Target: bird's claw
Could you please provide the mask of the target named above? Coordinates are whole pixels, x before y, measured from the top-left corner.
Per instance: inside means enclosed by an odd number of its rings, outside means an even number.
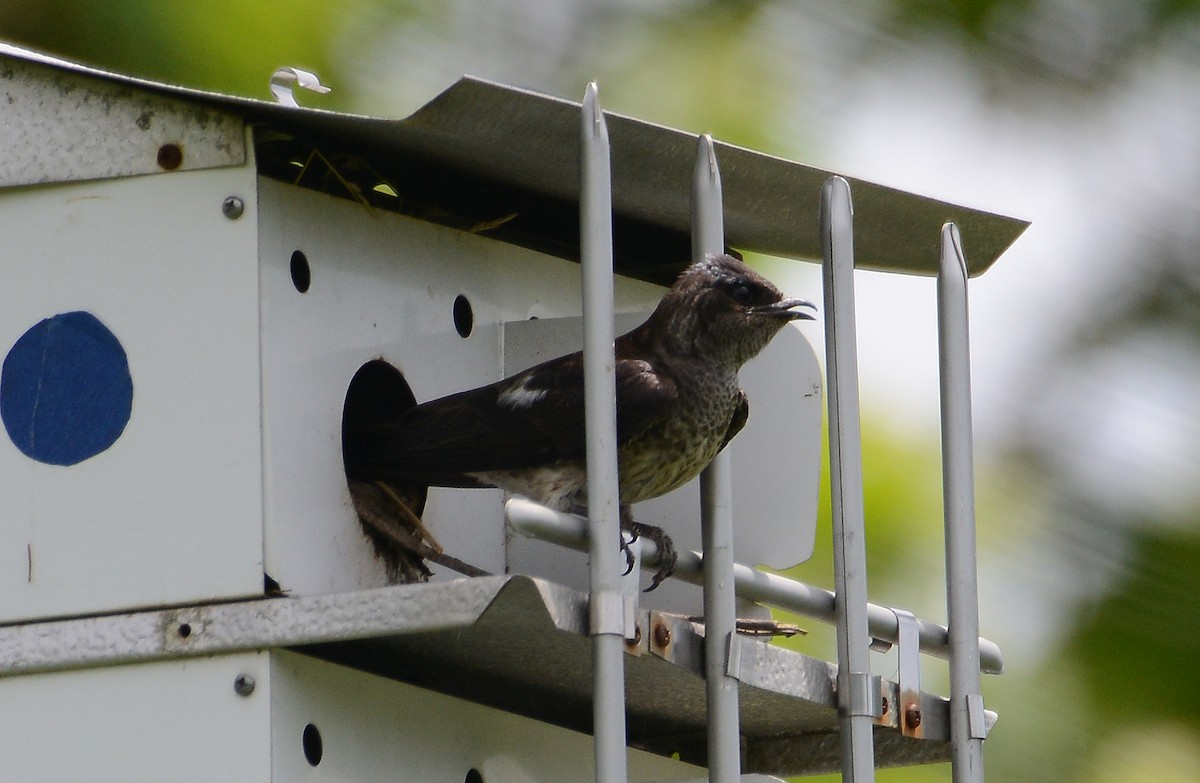
[[[631,546],[637,539],[637,535],[633,534],[630,539],[626,540],[625,536],[620,536],[620,544],[621,550],[626,559],[626,567],[621,576],[627,576],[632,572],[636,564],[636,559]]]
[[[652,578],[651,585],[643,592],[650,592],[654,590],[667,578],[673,574],[677,560],[676,550],[670,538],[661,528],[631,521],[624,527],[632,536],[631,542],[643,536],[655,544],[658,552],[658,568]],[[628,551],[628,545],[623,545],[632,564],[632,559]]]

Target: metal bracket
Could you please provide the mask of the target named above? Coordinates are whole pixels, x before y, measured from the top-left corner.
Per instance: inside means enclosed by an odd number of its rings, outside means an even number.
[[[867,672],[850,672],[846,677],[848,688],[845,698],[840,699],[840,707],[843,714],[850,716],[865,716],[878,719],[882,713],[882,700],[881,677]]]
[[[589,627],[591,635],[618,635],[625,639],[632,639],[637,635],[636,597],[613,591],[595,591],[590,594],[589,605]]]
[[[677,634],[673,626],[674,619],[672,615],[656,611],[649,611],[648,616],[648,644],[650,653],[665,660],[675,661],[676,638]]]
[[[740,681],[741,677],[741,663],[742,641],[735,631],[729,634],[727,638],[726,661],[726,672],[727,676]]]
[[[876,637],[873,637],[870,642],[870,649],[874,652],[882,654],[888,653],[892,649],[893,644],[887,640]]]
[[[308,71],[292,67],[280,67],[272,74],[269,84],[272,95],[278,104],[290,107],[300,107],[292,92],[292,84],[313,92],[323,94],[332,91],[329,87],[322,85],[316,75]]]
[[[916,617],[908,611],[892,608],[897,622],[897,638],[899,707],[898,724],[904,737],[923,738],[921,706],[919,622]]]
[[[649,628],[651,623],[650,613],[639,608],[635,608],[635,619],[633,636],[626,634],[625,639],[625,653],[636,657],[649,653],[651,649]]]
[[[971,739],[985,740],[989,731],[987,723],[982,694],[967,694],[966,697],[969,732]]]

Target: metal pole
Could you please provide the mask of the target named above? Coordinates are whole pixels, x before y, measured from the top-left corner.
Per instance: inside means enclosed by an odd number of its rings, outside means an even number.
[[[832,591],[735,563],[734,572],[735,595],[745,600],[781,609],[831,624],[837,623],[836,596]],[[517,533],[580,551],[588,551],[589,538],[586,520],[571,514],[562,513],[520,497],[513,497],[506,504],[506,517]],[[892,644],[899,644],[899,629],[895,610],[884,606],[867,603],[868,630],[872,639]],[[916,619],[921,652],[948,660],[948,632],[946,627],[929,621]],[[696,551],[679,551],[673,579],[697,585],[703,584],[703,557]],[[999,675],[1004,669],[1003,653],[994,642],[980,638],[980,672]],[[654,542],[638,539],[644,546],[643,568],[658,565],[658,552]]]
[[[881,710],[878,681],[870,675],[866,565],[853,275],[853,212],[849,185],[842,177],[827,178],[821,190],[820,215],[823,261],[825,329],[828,390],[831,483],[838,646],[838,694],[842,739],[842,779],[851,783],[868,783],[874,780],[873,719]]]
[[[982,745],[986,733],[981,693],[975,519],[967,282],[967,268],[957,227],[951,222],[942,226],[938,295],[945,543],[946,551],[952,762],[952,776],[955,783],[983,783]]]
[[[595,775],[596,783],[626,783],[626,738],[624,689],[624,633],[626,616],[621,584],[614,357],[612,224],[611,215],[611,172],[607,128],[598,103],[596,84],[588,84],[581,113],[581,258],[583,282],[585,406],[591,582],[589,605],[593,652]]]
[[[740,755],[738,682],[728,671],[729,646],[733,643],[736,620],[730,462],[728,453],[721,452],[701,474],[701,514],[703,561],[703,600],[705,623],[705,668],[707,703],[708,778],[711,783],[736,783],[740,778]],[[692,189],[692,251],[695,262],[724,251],[722,188],[712,138],[703,134],[699,139]]]

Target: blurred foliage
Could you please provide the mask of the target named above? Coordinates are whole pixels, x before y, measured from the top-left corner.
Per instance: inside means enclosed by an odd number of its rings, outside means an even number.
[[[1047,82],[1076,93],[1103,91],[1120,82],[1122,73],[1141,52],[1161,45],[1181,30],[1194,25],[1200,15],[1200,0],[1103,0],[1099,2],[1079,2],[1075,0],[897,0],[883,4],[892,10],[882,26],[926,39],[931,28],[944,36],[952,36],[978,56],[978,74],[993,85],[992,96],[1023,100],[1047,88]]]
[[[900,0],[894,4],[893,13],[897,27],[922,27],[931,23],[958,30],[967,38],[982,41],[987,40],[999,15],[1013,13],[1018,14],[1028,9],[1031,4],[1028,0]]]
[[[870,594],[875,602],[906,609],[934,622],[945,622],[944,566],[940,546],[942,531],[940,453],[936,440],[906,438],[895,422],[867,412],[862,423],[863,491]],[[833,535],[828,471],[823,471],[819,488],[817,542],[812,559],[783,573],[789,577],[832,590],[835,586],[832,553]],[[833,626],[777,611],[778,618],[806,629],[807,635],[777,640],[777,644],[810,656],[836,661],[836,632]],[[926,768],[880,769],[877,779],[891,783],[914,783],[938,778],[945,771]],[[927,691],[946,692],[945,666],[940,662],[925,661],[922,672]],[[896,677],[895,653],[873,654],[872,671],[892,679]],[[830,783],[841,779],[839,774],[802,778],[815,783]]]
[[[905,608],[929,619],[944,618],[944,598],[940,601],[936,591],[941,585],[941,550],[929,546],[941,536],[940,454],[936,442],[895,437],[893,428],[885,419],[869,416],[863,421],[864,504],[869,577],[872,585],[886,585],[889,594],[879,596],[880,590],[872,588],[874,600]],[[832,545],[833,538],[828,470],[823,470],[819,487],[816,545],[811,559],[781,574],[831,590],[835,587]],[[809,632],[806,636],[778,640],[778,644],[833,661],[836,655],[834,628],[798,616],[787,618]],[[828,451],[827,434],[823,449]]]
[[[755,149],[771,148],[769,125],[761,114],[738,112],[713,112],[711,106],[768,106],[789,84],[785,64],[772,57],[770,51],[757,46],[755,7],[762,3],[748,2],[714,2],[696,13],[680,14],[660,20],[656,30],[656,46],[643,48],[637,55],[612,64],[611,70],[601,76],[605,89],[605,101],[619,107],[622,113],[687,129],[702,129],[715,137]]]
[[[1193,741],[1200,741],[1200,713],[1194,703],[1200,688],[1200,672],[1191,660],[1200,646],[1200,554],[1200,529],[1169,530],[1149,529],[1136,536],[1122,569],[1123,575],[1110,594],[1081,609],[1081,620],[1064,651],[1087,669],[1091,701],[1102,713],[1111,716],[1110,731],[1118,732],[1130,725],[1175,722],[1193,731]]]
[[[268,99],[267,81],[276,67],[288,65],[314,70],[328,80],[337,75],[340,65],[330,57],[330,38],[345,18],[361,13],[371,0],[344,0],[335,4],[321,0],[298,0],[286,3],[249,3],[236,0],[209,0],[199,3],[166,4],[152,0],[8,0],[0,6],[0,37],[47,52],[115,71],[191,87]],[[395,3],[394,13],[404,14],[404,6]]]
[[[941,59],[945,71],[967,71],[978,85],[979,101],[994,111],[1066,116],[1084,102],[1114,101],[1113,118],[1143,89],[1133,71],[1164,59],[1193,66],[1200,63],[1200,0],[868,0],[795,4],[782,0],[510,3],[402,0],[164,3],[147,0],[6,0],[0,7],[0,38],[115,71],[232,94],[266,98],[268,76],[280,64],[315,70],[335,91],[309,106],[390,114],[468,72],[569,96],[591,77],[605,84],[605,107],[770,151],[780,148],[781,127],[793,145],[809,143],[806,123],[863,71],[885,71],[905,46]],[[1029,373],[1038,382],[1008,425],[1008,453],[980,460],[979,516],[985,561],[1012,567],[991,606],[984,606],[984,634],[990,607],[1006,634],[996,641],[1028,654],[1009,658],[1007,674],[984,681],[987,704],[1003,716],[986,749],[992,779],[1031,781],[1193,780],[1200,776],[1200,719],[1189,704],[1200,677],[1189,656],[1200,644],[1200,468],[1159,445],[1114,440],[1124,431],[1143,436],[1152,424],[1182,442],[1199,441],[1200,280],[1194,215],[1200,187],[1180,160],[1179,171],[1153,171],[1154,192],[1131,192],[1118,207],[1150,207],[1145,237],[1097,268],[1110,276],[1094,287],[1091,315],[1057,336]],[[864,429],[865,492],[872,597],[936,620],[943,618],[939,452],[936,433],[913,433],[901,411],[867,411]],[[824,484],[816,557],[790,573],[806,581],[832,588],[828,487]],[[787,643],[805,653],[833,657],[833,630],[799,618],[813,634]],[[947,767],[880,771],[883,781],[949,780]],[[1158,420],[1121,427],[1112,418],[1147,407]],[[1038,615],[1068,628],[1036,629]],[[891,662],[881,658],[877,672],[889,677]],[[818,103],[806,113],[795,108],[802,100]]]

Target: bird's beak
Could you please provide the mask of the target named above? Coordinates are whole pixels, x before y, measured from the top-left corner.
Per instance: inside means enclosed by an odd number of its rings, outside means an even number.
[[[757,307],[752,310],[753,313],[777,317],[788,321],[795,320],[815,320],[813,315],[805,311],[792,309],[799,307],[816,309],[812,303],[802,299],[792,298],[790,299],[783,299],[771,304]]]

